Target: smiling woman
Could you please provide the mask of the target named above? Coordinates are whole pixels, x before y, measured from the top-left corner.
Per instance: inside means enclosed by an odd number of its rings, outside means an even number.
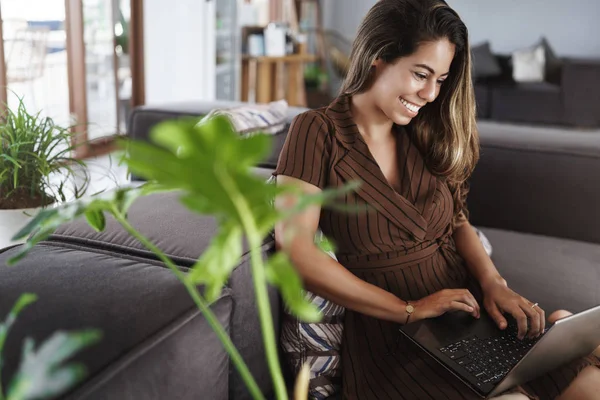
[[[350,57],[350,68],[339,96],[330,106],[300,114],[292,123],[276,169],[277,182],[293,184],[308,194],[341,187],[351,181],[361,181],[360,189],[341,198],[335,209],[314,207],[276,226],[276,243],[288,253],[309,291],[346,309],[341,350],[341,376],[323,374],[327,367],[314,370],[314,398],[320,398],[340,381],[342,399],[476,399],[480,397],[398,333],[399,325],[460,311],[479,319],[482,306],[501,329],[507,328],[503,311],[518,320],[518,338],[539,336],[545,325],[545,312],[509,288],[485,250],[468,219],[466,203],[467,181],[479,159],[479,141],[476,129],[468,30],[455,11],[442,0],[380,0],[371,8],[359,28]],[[511,390],[535,398],[556,398],[574,387],[599,389],[592,379],[600,360],[589,356]],[[318,228],[335,243],[337,261],[318,249],[313,238]],[[297,201],[293,196],[278,197],[276,204],[281,209],[293,208]],[[315,362],[319,354],[308,352],[300,359]],[[311,338],[314,342],[324,339],[313,330]],[[365,212],[341,212],[345,207]]]

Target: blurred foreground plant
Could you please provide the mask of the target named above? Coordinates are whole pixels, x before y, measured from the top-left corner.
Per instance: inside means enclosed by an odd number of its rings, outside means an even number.
[[[127,155],[125,160],[133,173],[146,179],[148,183],[142,187],[125,189],[78,201],[57,208],[41,211],[15,238],[23,238],[33,233],[21,250],[10,262],[14,263],[23,256],[38,242],[45,239],[61,224],[84,215],[91,226],[100,232],[105,226],[105,212],[113,216],[125,229],[158,257],[181,281],[223,344],[254,399],[265,399],[242,357],[208,305],[216,300],[243,254],[243,241],[245,237],[250,247],[252,275],[265,349],[277,399],[287,399],[288,395],[279,362],[277,344],[267,292],[269,283],[278,288],[289,310],[303,321],[315,322],[320,319],[320,312],[304,299],[301,280],[287,256],[281,252],[275,253],[265,262],[262,257],[261,246],[266,237],[271,233],[276,223],[315,204],[326,205],[338,196],[355,189],[357,185],[351,184],[339,190],[326,190],[316,195],[304,195],[296,187],[272,185],[256,175],[251,168],[270,153],[272,137],[263,134],[241,137],[224,117],[217,116],[199,122],[189,119],[164,122],[156,126],[151,133],[151,142],[131,141],[126,143]],[[190,211],[214,216],[218,223],[218,232],[207,249],[197,261],[189,273],[185,274],[157,247],[131,226],[127,219],[127,211],[137,197],[159,191],[176,190],[181,192],[180,200]],[[273,208],[273,199],[280,194],[293,194],[299,198],[295,208],[284,212]],[[204,285],[205,291],[201,294],[197,285]]]
[[[49,398],[61,394],[70,388],[85,376],[86,372],[84,365],[72,364],[62,365],[65,361],[81,349],[98,341],[101,335],[99,331],[93,330],[85,330],[83,331],[71,332],[57,331],[35,349],[35,344],[32,338],[26,338],[22,354],[21,363],[5,394],[0,383],[0,400],[24,400]],[[9,331],[19,313],[27,306],[37,300],[37,295],[26,293],[20,296],[4,322],[0,323],[0,368],[3,364],[1,355]]]

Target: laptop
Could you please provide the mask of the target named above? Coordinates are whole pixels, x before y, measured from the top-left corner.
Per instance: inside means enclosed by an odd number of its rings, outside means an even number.
[[[504,330],[500,330],[482,307],[480,320],[464,312],[447,313],[437,318],[417,321],[401,327],[400,331],[407,337],[457,377],[482,398],[493,397],[513,387],[531,380],[577,358],[589,355],[600,343],[600,305],[559,320],[553,325],[548,324],[544,334],[535,339],[518,340],[516,321],[508,316],[508,327]]]

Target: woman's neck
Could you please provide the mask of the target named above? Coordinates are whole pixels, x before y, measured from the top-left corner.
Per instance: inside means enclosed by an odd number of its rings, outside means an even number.
[[[375,143],[388,141],[392,133],[393,122],[377,107],[368,92],[353,95],[350,99],[350,105],[353,118],[362,136],[367,140]]]

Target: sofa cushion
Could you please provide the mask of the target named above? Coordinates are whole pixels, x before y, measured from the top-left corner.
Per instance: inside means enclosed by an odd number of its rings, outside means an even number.
[[[491,88],[491,119],[497,120],[508,121],[536,123],[555,123],[559,124],[563,119],[563,108],[560,87],[546,82],[539,82],[535,83],[522,83],[515,85],[509,85],[495,86]]]
[[[489,41],[486,41],[471,48],[473,69],[473,75],[476,80],[486,78],[498,76],[502,73],[501,68],[496,57],[492,54]]]
[[[282,131],[285,127],[286,121],[288,104],[284,99],[266,104],[245,104],[233,107],[225,108],[213,108],[204,118],[210,119],[215,116],[220,115],[229,119],[233,126],[235,131],[242,135],[246,135],[261,132],[269,134],[275,134]]]
[[[520,233],[497,229],[482,228],[494,246],[494,252],[492,258],[497,268],[513,290],[534,302],[538,302],[547,314],[557,309],[565,309],[575,312],[600,304],[600,245],[525,233]]]
[[[543,82],[545,78],[545,48],[539,44],[530,48],[516,50],[512,53],[513,73],[513,79],[517,82]]]
[[[113,394],[118,387],[124,393],[135,391],[137,384],[150,385],[144,390],[145,399],[173,398],[173,389],[184,399],[196,399],[199,393],[211,394],[207,398],[226,398],[228,387],[228,357],[217,338],[206,327],[206,322],[183,286],[171,271],[154,262],[98,250],[92,250],[64,243],[44,242],[33,248],[29,254],[14,267],[6,267],[6,260],[16,253],[18,247],[0,253],[0,292],[3,300],[0,304],[0,316],[4,317],[21,292],[36,293],[40,299],[22,312],[8,337],[4,352],[3,382],[8,382],[17,366],[24,337],[33,337],[38,344],[57,330],[101,329],[103,336],[100,342],[79,352],[73,359],[87,367],[88,376],[85,383],[75,390],[82,395],[74,398],[122,398],[103,396],[105,388]],[[229,330],[232,305],[230,291],[225,291],[220,299],[213,305],[213,309],[222,324]],[[178,341],[188,345],[182,351],[174,345]],[[205,345],[208,351],[200,353],[194,346]],[[145,367],[137,370],[131,366],[141,364]],[[170,387],[179,383],[184,386],[178,388]],[[167,364],[178,368],[161,368]],[[132,371],[130,375],[123,375],[126,370]]]

